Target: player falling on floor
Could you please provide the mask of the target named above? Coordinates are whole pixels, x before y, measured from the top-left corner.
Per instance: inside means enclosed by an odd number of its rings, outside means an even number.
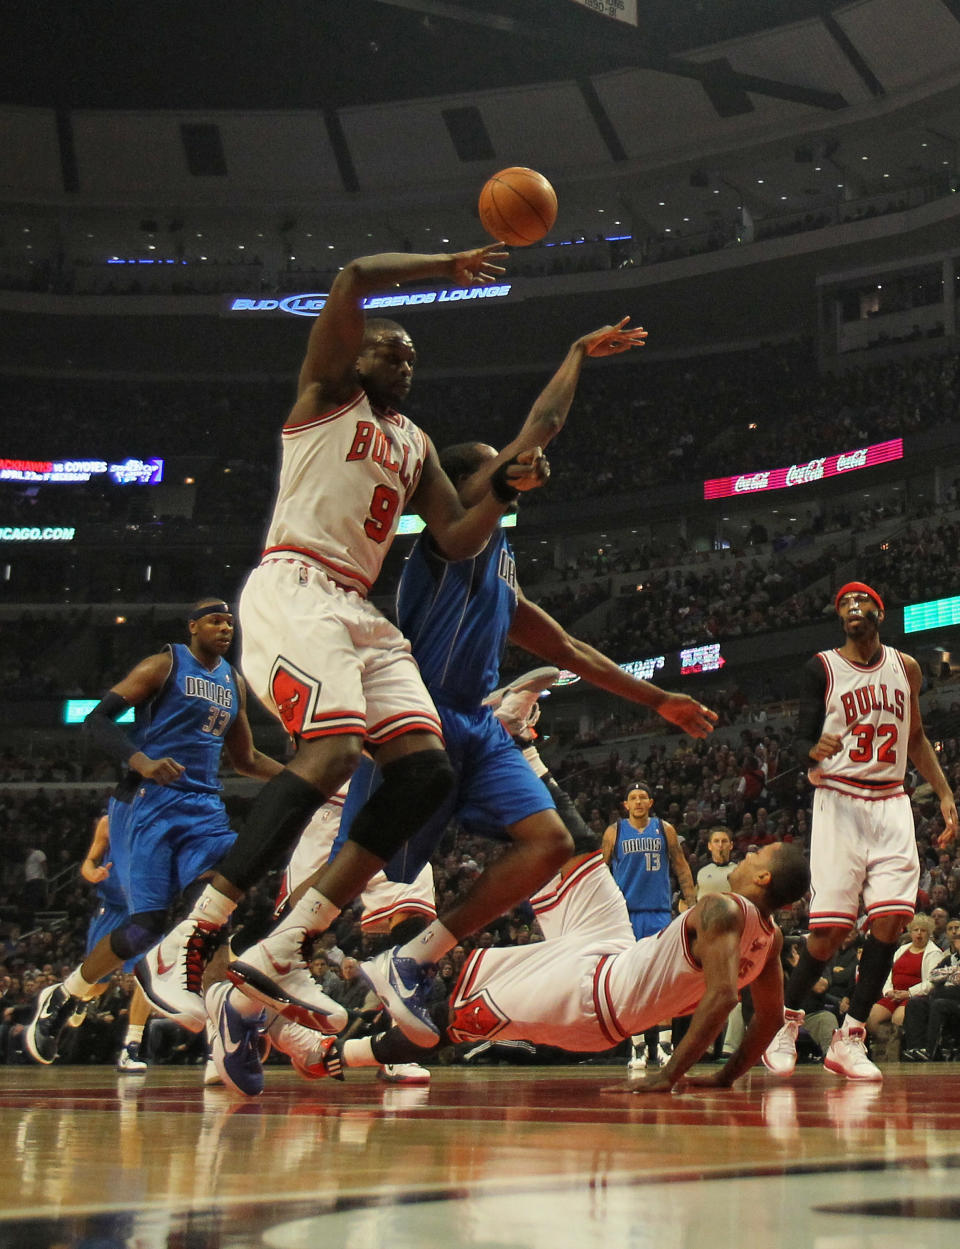
[[[912,809],[903,785],[908,758],[938,796],[945,827],[938,844],[947,846],[956,836],[957,811],[953,795],[924,730],[918,698],[923,679],[914,658],[881,643],[878,633],[885,609],[880,594],[862,582],[849,582],[836,593],[835,605],[846,639],[841,647],[816,654],[805,666],[798,733],[798,752],[809,757],[809,779],[815,787],[811,836],[811,873],[810,934],[785,988],[785,1022],[763,1058],[774,1073],[789,1076],[796,1063],[796,1039],[804,1018],[799,1006],[857,919],[861,891],[869,930],[849,1008],[828,1049],[823,1066],[852,1080],[880,1081],[882,1074],[866,1053],[865,1022],[886,981],[900,937],[914,913],[920,872]]]
[[[523,1040],[580,1053],[609,1050],[667,1017],[692,1014],[689,1028],[664,1066],[634,1077],[619,1091],[640,1094],[671,1091],[712,1043],[745,986],[750,984],[755,1013],[739,1047],[720,1069],[708,1076],[686,1079],[690,1085],[726,1089],[755,1065],[781,1022],[783,1009],[782,934],[771,918],[774,911],[802,897],[809,885],[809,870],[801,848],[791,843],[772,843],[747,855],[729,876],[730,892],[708,894],[656,935],[635,941],[624,901],[598,851],[574,857],[531,902],[546,939],[533,945],[475,950],[468,956],[449,998],[444,1036],[453,1044]],[[414,1060],[423,1053],[396,1027],[369,1042],[346,1042],[332,1074],[341,1075],[342,1068]]]

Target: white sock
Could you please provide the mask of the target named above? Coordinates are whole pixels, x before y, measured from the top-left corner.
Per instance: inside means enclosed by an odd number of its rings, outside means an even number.
[[[254,1018],[265,1012],[263,1003],[250,998],[239,989],[235,987],[229,991],[228,995],[231,1007],[236,1010],[238,1014],[247,1019]]]
[[[340,914],[340,909],[315,888],[311,887],[271,931],[269,937],[292,928],[302,928],[309,934],[325,932]]]
[[[422,965],[438,962],[440,958],[458,944],[458,938],[448,931],[439,920],[435,920],[420,934],[398,949],[396,956],[410,958]]]
[[[139,1046],[142,1041],[144,1030],[144,1025],[136,1025],[130,1024],[127,1028],[124,1039],[124,1045],[135,1044]]]
[[[349,1039],[342,1044],[342,1054],[344,1065],[348,1067],[373,1067],[382,1066],[373,1055],[372,1046],[373,1037]]]
[[[201,920],[218,928],[223,928],[236,908],[237,902],[229,898],[211,885],[206,885],[197,899],[188,917],[192,920]]]
[[[80,965],[63,980],[63,987],[70,996],[79,998],[83,1000],[88,1000],[93,997],[97,982],[89,982],[83,977]]]

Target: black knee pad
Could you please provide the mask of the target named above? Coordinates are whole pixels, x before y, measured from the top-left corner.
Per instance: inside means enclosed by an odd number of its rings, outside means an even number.
[[[324,797],[314,786],[292,771],[286,769],[272,778],[259,792],[233,847],[227,853],[216,870],[243,892],[261,880],[266,873],[282,864],[314,813],[324,801]]]
[[[119,927],[111,932],[109,938],[111,948],[116,956],[124,961],[137,957],[145,953],[162,938],[166,930],[167,915],[165,911],[142,912],[131,916]]]
[[[455,776],[445,750],[434,749],[403,756],[381,768],[383,782],[359,812],[350,830],[349,839],[365,850],[386,862],[437,811],[454,786]]]

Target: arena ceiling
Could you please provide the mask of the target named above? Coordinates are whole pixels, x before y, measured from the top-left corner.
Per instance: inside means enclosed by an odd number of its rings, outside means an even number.
[[[842,8],[840,0],[637,0],[637,28],[591,12],[573,0],[196,0],[161,0],[155,5],[118,4],[113,0],[67,5],[61,0],[5,0],[0,17],[0,103],[71,108],[304,108],[335,107],[581,77],[618,67],[666,67],[684,51],[755,31]]]

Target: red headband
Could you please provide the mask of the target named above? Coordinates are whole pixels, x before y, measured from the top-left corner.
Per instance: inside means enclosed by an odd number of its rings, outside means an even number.
[[[835,607],[838,611],[840,601],[846,594],[857,592],[869,595],[878,605],[881,612],[885,610],[881,596],[867,584],[857,581],[852,581],[847,583],[839,589],[835,597]]]

